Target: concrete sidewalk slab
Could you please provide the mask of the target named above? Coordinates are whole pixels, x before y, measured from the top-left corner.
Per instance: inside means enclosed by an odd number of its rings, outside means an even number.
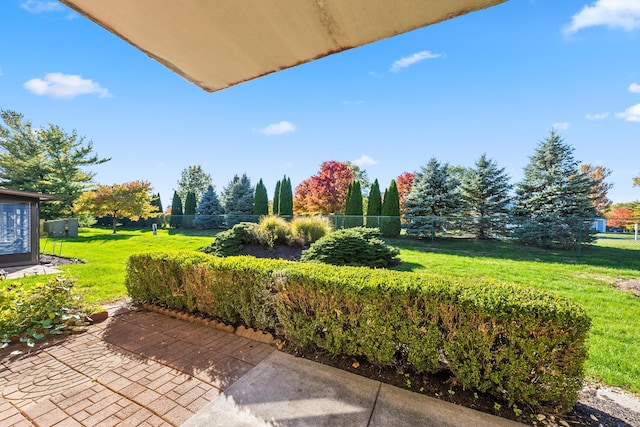
[[[522,424],[408,391],[331,367],[275,351],[182,425],[186,427],[225,426],[249,427],[254,426],[285,426],[380,427],[384,426],[493,427],[516,427]]]

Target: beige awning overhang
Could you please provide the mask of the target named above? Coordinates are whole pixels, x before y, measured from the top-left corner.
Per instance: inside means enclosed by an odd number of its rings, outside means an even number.
[[[108,0],[58,0],[131,44],[186,79],[207,91],[212,92],[335,53],[370,43],[504,2],[504,0]]]

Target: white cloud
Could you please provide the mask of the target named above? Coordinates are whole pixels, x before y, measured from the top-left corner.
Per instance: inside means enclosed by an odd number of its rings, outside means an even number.
[[[64,7],[57,1],[30,0],[27,0],[22,2],[20,6],[25,10],[31,13],[44,13],[60,11],[64,10]]]
[[[616,114],[616,116],[625,120],[625,121],[636,122],[640,122],[640,104],[636,104],[628,108],[623,112]]]
[[[556,130],[561,131],[568,130],[570,126],[570,123],[566,122],[558,122],[560,123],[555,123],[551,126]]]
[[[571,23],[564,27],[565,34],[573,34],[582,29],[595,26],[606,26],[610,28],[621,28],[626,31],[632,31],[640,28],[640,1],[636,0],[597,0],[591,5],[585,6],[581,11],[572,16]]]
[[[608,112],[604,112],[606,113],[588,114],[585,115],[586,119],[591,120],[600,120],[604,119],[608,117]]]
[[[360,167],[366,166],[369,165],[374,165],[378,163],[377,161],[369,156],[365,155],[362,155],[359,159],[353,160],[352,163]]]
[[[38,78],[32,79],[24,83],[24,87],[31,92],[37,95],[47,95],[56,98],[74,98],[75,96],[87,94],[97,94],[100,98],[112,97],[107,88],[103,88],[97,83],[88,79],[84,79],[78,75],[68,75],[61,73],[47,73],[43,79]]]
[[[633,93],[639,93],[640,95],[640,84],[634,83],[632,83],[628,88],[629,91]]]
[[[416,63],[426,59],[434,59],[442,56],[439,54],[435,54],[429,51],[421,51],[410,56],[404,57],[394,62],[390,70],[392,72],[399,72],[402,68],[406,68]]]
[[[264,128],[260,129],[259,132],[268,136],[279,135],[293,132],[297,129],[295,125],[287,121],[281,121],[277,123],[270,124]]]

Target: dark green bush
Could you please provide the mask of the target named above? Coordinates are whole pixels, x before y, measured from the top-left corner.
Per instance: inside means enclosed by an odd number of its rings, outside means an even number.
[[[261,232],[259,225],[255,223],[247,222],[242,222],[235,225],[230,229],[217,234],[214,241],[209,245],[200,249],[202,252],[217,256],[229,256],[237,254],[242,250],[245,244],[258,243],[258,236]]]
[[[355,227],[336,231],[323,237],[311,245],[308,250],[303,251],[301,261],[306,262],[318,262],[335,265],[360,266],[379,268],[386,267],[395,262],[395,257],[399,254],[399,250],[389,246],[377,237],[381,234],[377,228]]]
[[[572,407],[582,386],[583,366],[587,355],[585,341],[591,321],[582,308],[570,300],[530,288],[486,280],[451,278],[433,275],[356,267],[345,267],[245,257],[211,257],[204,254],[135,254],[129,259],[126,282],[130,295],[135,299],[176,308],[205,313],[235,323],[242,322],[248,326],[275,331],[288,340],[303,346],[313,344],[334,353],[361,356],[378,365],[413,368],[419,372],[435,372],[448,369],[463,387],[488,393],[511,404],[524,404],[542,411],[567,411]]]

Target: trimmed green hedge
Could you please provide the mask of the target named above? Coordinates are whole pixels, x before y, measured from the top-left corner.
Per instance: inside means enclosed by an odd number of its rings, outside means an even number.
[[[131,256],[127,272],[127,287],[132,298],[169,307],[203,313],[235,323],[272,331],[302,345],[313,344],[337,354],[364,356],[373,363],[388,366],[408,364],[420,372],[451,371],[463,387],[489,393],[512,404],[521,403],[547,410],[564,411],[571,409],[582,386],[583,365],[587,355],[585,340],[591,322],[582,308],[569,300],[533,289],[487,280],[471,280],[357,267],[342,267],[246,257],[217,258],[203,254],[150,253]]]

